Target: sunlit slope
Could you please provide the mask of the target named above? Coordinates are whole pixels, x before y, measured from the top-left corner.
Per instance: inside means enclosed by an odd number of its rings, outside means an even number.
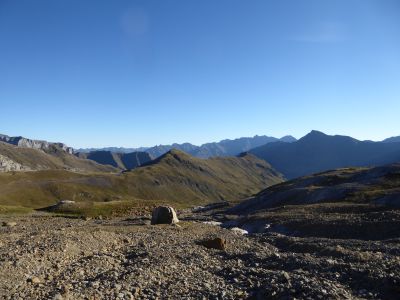
[[[7,205],[18,205],[38,208],[53,204],[59,200],[66,199],[77,201],[108,201],[136,199],[169,201],[184,205],[198,204],[222,200],[238,200],[252,195],[269,186],[283,181],[282,175],[273,170],[267,163],[250,155],[242,157],[203,159],[194,158],[182,152],[172,150],[157,160],[147,165],[122,174],[96,173],[89,174],[57,170],[53,170],[30,172],[9,172],[0,174],[0,204]]]

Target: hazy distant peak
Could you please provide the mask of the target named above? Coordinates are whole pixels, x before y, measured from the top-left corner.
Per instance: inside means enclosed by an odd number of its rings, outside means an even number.
[[[334,140],[338,142],[339,141],[348,141],[359,142],[358,140],[353,138],[349,136],[339,135],[328,135],[320,131],[314,130],[313,130],[299,140],[299,141],[304,142],[320,141],[325,140]]]
[[[387,143],[389,143],[400,142],[400,136],[393,136],[395,137],[391,137],[383,140],[382,142]]]
[[[291,143],[292,142],[296,142],[297,140],[296,138],[290,135],[286,135],[282,137],[279,140],[283,142],[287,142]]]
[[[316,130],[313,130],[311,131],[302,138],[307,137],[324,137],[328,136],[328,135],[320,131]]]

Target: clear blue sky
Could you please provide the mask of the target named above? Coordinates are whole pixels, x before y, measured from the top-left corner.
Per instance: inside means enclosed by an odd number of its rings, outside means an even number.
[[[185,141],[197,144],[221,139],[265,134],[275,136],[290,134],[300,137],[314,128],[330,134],[346,134],[362,139],[379,139],[400,134],[400,1],[392,0],[274,0],[156,0],[131,1],[91,0],[0,0],[0,102],[1,106],[0,133],[64,142],[75,147],[102,146],[146,146]]]

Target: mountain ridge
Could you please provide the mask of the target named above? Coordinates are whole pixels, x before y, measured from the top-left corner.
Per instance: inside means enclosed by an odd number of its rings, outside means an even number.
[[[81,153],[96,150],[104,150],[128,153],[129,152],[146,152],[150,154],[152,158],[156,158],[162,155],[172,149],[178,149],[197,157],[206,158],[214,156],[234,156],[258,146],[264,145],[264,144],[277,141],[292,142],[297,140],[293,136],[287,135],[279,139],[265,135],[261,136],[256,135],[252,137],[245,137],[234,139],[225,139],[218,142],[212,142],[203,144],[199,146],[188,143],[175,143],[168,145],[156,145],[152,147],[130,148],[117,147],[99,148],[98,149],[94,148],[85,149],[85,148],[76,149],[76,151]]]
[[[339,135],[327,135],[319,131],[314,130],[309,133],[295,142],[291,143],[284,143],[280,142],[276,143],[268,144],[252,149],[249,152],[267,161],[276,169],[290,179],[331,169],[335,169],[343,167],[363,167],[381,165],[400,161],[400,143],[389,143],[366,141],[360,141],[351,137]]]
[[[43,140],[37,140],[25,138],[21,136],[17,136],[13,137],[7,135],[1,134],[0,135],[0,142],[2,142],[17,146],[18,147],[29,148],[41,150],[46,151],[44,152],[49,151],[52,146],[56,146],[63,150],[64,151],[70,154],[73,154],[73,149],[72,147],[68,147],[66,144],[57,142],[57,143],[45,141]]]

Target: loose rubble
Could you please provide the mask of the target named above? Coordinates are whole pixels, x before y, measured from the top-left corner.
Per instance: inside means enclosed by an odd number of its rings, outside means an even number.
[[[233,231],[182,217],[179,226],[163,225],[150,226],[150,217],[83,220],[35,214],[22,217],[0,217],[1,222],[16,222],[19,226],[9,227],[0,227],[0,299],[189,299],[395,299],[400,293],[400,239],[375,240],[337,239],[318,237],[298,237],[275,233],[239,235]],[[226,241],[224,251],[204,247],[200,242],[217,238]]]

